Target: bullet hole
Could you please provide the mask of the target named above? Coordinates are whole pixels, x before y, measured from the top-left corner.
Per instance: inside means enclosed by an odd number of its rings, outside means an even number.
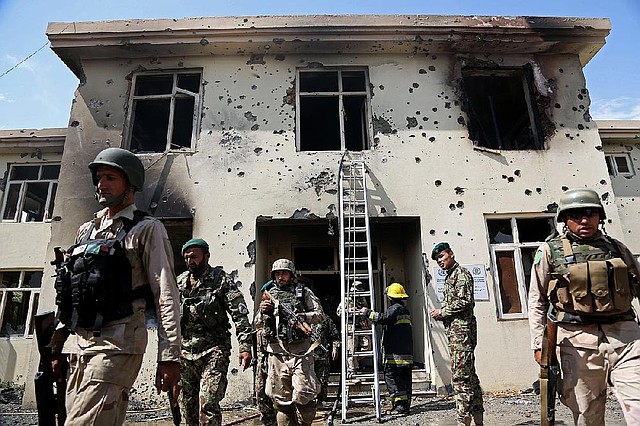
[[[454,188],[456,195],[462,195],[464,194],[465,188],[460,187],[456,187]]]
[[[562,191],[567,191],[569,188],[567,186],[563,186],[561,187]]]
[[[554,105],[556,109],[560,109],[561,107],[562,106],[558,103],[554,103],[556,104]]]
[[[442,184],[441,180],[436,180],[434,183],[436,187],[442,186],[440,185]]]
[[[435,142],[436,138],[432,136],[430,138],[429,136],[429,141],[431,142]]]
[[[602,151],[603,148],[602,145],[598,145],[594,147],[596,148],[595,149],[599,151]]]
[[[258,147],[254,149],[254,153],[258,155],[262,154],[263,148]]]
[[[577,97],[578,99],[583,100],[584,98],[585,97],[581,94],[578,94]]]
[[[421,161],[420,157],[415,157],[415,161],[416,163],[420,163]]]
[[[557,212],[558,204],[554,202],[555,203],[548,204],[547,207],[547,212],[553,213]]]
[[[521,175],[521,171],[518,169],[514,171],[514,175],[516,175],[518,177],[522,176]]]
[[[464,208],[464,202],[461,200],[457,202],[456,205],[457,208],[462,209]]]
[[[422,133],[421,134],[422,137],[426,137],[426,133],[424,132]]]
[[[429,231],[430,235],[434,236],[436,232],[434,229],[432,229]]]
[[[578,124],[577,128],[580,130],[584,130],[584,126],[582,124]]]
[[[245,172],[241,171],[237,173],[237,176],[242,178],[243,177],[245,176]]]
[[[423,68],[419,69],[419,74],[425,74],[428,72],[424,69]]]
[[[452,212],[453,211],[456,209],[456,205],[452,203],[450,205],[449,203],[449,208]]]
[[[413,93],[414,89],[413,91],[413,88],[409,88],[408,92],[411,93]]]
[[[407,128],[412,128],[417,126],[418,124],[417,119],[414,117],[406,117],[407,123]]]
[[[240,222],[236,222],[236,225],[235,223],[232,229],[235,231],[236,231],[243,228],[243,224]]]
[[[606,183],[606,182],[603,178],[602,181],[601,179],[599,183],[602,185],[605,185]]]
[[[459,232],[457,232],[457,236],[460,237],[463,235]]]
[[[228,168],[227,172],[228,171],[229,174],[232,170],[231,168]]]
[[[437,107],[433,107],[432,110],[433,112],[437,112]]]
[[[561,68],[559,68],[559,72],[562,73],[565,71]]]
[[[257,65],[257,64],[261,65],[265,65],[266,63],[264,60],[264,55],[262,54],[251,54],[250,59],[245,63],[248,65]]]
[[[449,231],[447,230],[446,230],[442,233],[445,235],[447,235]]]
[[[606,193],[603,193],[601,197],[602,201],[607,201],[609,197],[609,193],[608,192],[604,192]]]
[[[421,86],[417,83],[414,83],[410,86],[413,86],[414,89],[416,89]]]
[[[204,46],[209,44],[209,41],[204,38],[202,38],[199,43],[200,43],[200,45]]]
[[[251,130],[254,131],[255,131],[259,130],[259,124],[253,124],[255,125],[251,126]]]
[[[525,191],[525,195],[530,196],[532,193],[533,192],[529,189],[526,189]]]
[[[274,58],[277,61],[283,61],[285,60],[285,56],[281,54],[276,54]]]
[[[463,116],[459,116],[457,120],[458,123],[462,125],[465,125],[465,120]]]
[[[380,209],[381,214],[386,214],[387,210],[386,212],[386,208],[382,207]]]
[[[434,71],[436,70],[435,66],[431,65],[428,67],[429,71]]]
[[[535,189],[538,194],[541,194],[542,193],[542,189],[540,187],[536,187],[536,189]]]
[[[515,179],[513,177],[509,177],[508,176],[507,181],[510,183],[514,182]]]
[[[256,121],[256,119],[257,117],[249,111],[248,111],[244,113],[244,117],[249,121],[251,122]]]

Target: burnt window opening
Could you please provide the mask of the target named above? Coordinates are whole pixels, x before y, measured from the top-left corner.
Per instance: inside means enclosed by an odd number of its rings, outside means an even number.
[[[192,71],[157,74],[140,74],[135,76],[130,121],[129,149],[134,153],[154,152],[163,152],[173,150],[191,150],[194,145],[198,123],[201,93],[201,73]]]
[[[544,140],[533,85],[533,74],[530,66],[521,68],[488,70],[484,69],[462,69],[463,89],[466,96],[465,106],[469,118],[468,123],[469,136],[476,146],[499,150],[539,150],[544,149]]]
[[[41,270],[5,270],[0,272],[0,336],[5,337],[28,337],[33,335],[34,331],[34,316],[37,312],[43,273]]]
[[[343,151],[347,149],[353,151],[360,151],[369,149],[370,120],[369,107],[369,89],[368,78],[366,69],[325,69],[321,70],[299,70],[298,77],[298,99],[297,106],[298,130],[298,151]]]
[[[533,217],[519,216],[512,216],[486,217],[487,231],[496,291],[496,300],[499,319],[506,319],[527,318],[527,303],[532,267],[537,249],[548,236],[555,232],[555,221],[553,215],[546,214]]]
[[[60,170],[60,164],[10,164],[9,177],[6,185],[2,209],[1,222],[46,222],[52,219],[55,198],[58,184],[58,177]]]

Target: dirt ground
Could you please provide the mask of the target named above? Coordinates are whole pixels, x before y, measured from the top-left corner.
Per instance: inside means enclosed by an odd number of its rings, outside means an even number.
[[[531,392],[503,392],[494,394],[485,394],[485,425],[490,426],[497,425],[512,426],[539,425],[539,397]],[[396,417],[385,415],[382,419],[384,424],[391,426],[421,426],[425,425],[442,426],[456,426],[455,407],[452,397],[444,397],[422,398],[418,397],[413,399],[412,412],[409,416]],[[0,389],[0,425],[17,426],[38,424],[36,413],[24,411],[20,407],[22,392],[20,388]],[[164,426],[173,426],[168,409],[164,408],[132,411],[127,414],[127,425]],[[259,419],[255,418],[238,423],[238,419],[254,416],[258,413],[254,407],[245,407],[239,404],[229,407],[225,407],[223,415],[223,424],[229,425],[236,424],[250,426],[261,425]],[[347,413],[347,423],[355,425],[378,425],[371,407],[350,408]],[[606,426],[621,426],[625,424],[620,407],[614,397],[610,395],[607,405]],[[557,410],[556,425],[573,425],[571,414],[565,407],[558,403]],[[314,424],[320,425],[327,424],[327,410],[319,410]],[[341,424],[339,411],[334,424]]]

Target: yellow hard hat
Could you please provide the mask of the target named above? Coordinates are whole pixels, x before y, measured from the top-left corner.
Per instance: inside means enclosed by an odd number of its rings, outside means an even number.
[[[392,283],[387,289],[387,295],[389,298],[400,299],[404,299],[409,297],[406,293],[404,288],[401,284],[397,283]]]

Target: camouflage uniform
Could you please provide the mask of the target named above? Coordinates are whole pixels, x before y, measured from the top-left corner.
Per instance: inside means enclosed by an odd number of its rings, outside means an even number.
[[[242,294],[236,286],[232,278],[219,267],[213,268],[209,264],[199,279],[195,279],[188,270],[178,277],[178,285],[181,295],[182,356],[182,401],[186,425],[221,425],[222,417],[219,402],[225,394],[227,383],[227,374],[231,349],[229,313],[234,321],[239,345],[239,352],[251,352],[251,327],[247,316],[248,310]]]
[[[332,357],[332,353],[339,351],[341,343],[339,333],[336,326],[329,316],[326,316],[322,323],[314,326],[321,338],[321,347],[317,347],[313,352],[314,360],[314,370],[322,388],[317,398],[319,403],[327,400],[328,384]]]
[[[276,413],[273,402],[266,394],[266,382],[268,375],[268,360],[267,343],[268,339],[265,335],[264,329],[256,327],[256,338],[257,344],[256,353],[257,357],[256,362],[256,372],[255,383],[256,401],[262,424],[266,426],[277,426]],[[254,319],[254,324],[257,322]]]
[[[474,414],[484,413],[482,392],[475,368],[475,360],[474,351],[477,344],[477,323],[473,312],[474,308],[474,285],[471,273],[456,262],[452,268],[448,270],[444,285],[442,306],[441,313],[446,332],[451,360],[452,380],[458,417],[461,423],[468,422]]]

